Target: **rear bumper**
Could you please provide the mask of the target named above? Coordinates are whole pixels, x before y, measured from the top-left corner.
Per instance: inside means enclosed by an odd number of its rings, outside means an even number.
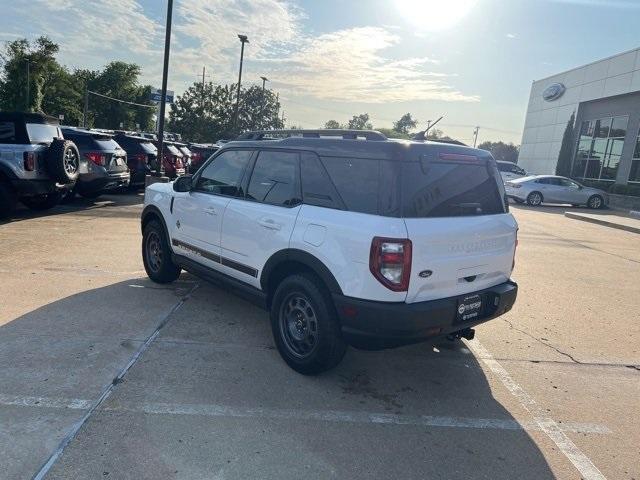
[[[130,180],[130,172],[123,172],[120,173],[96,177],[92,175],[80,176],[77,188],[80,192],[95,192],[129,186]]]
[[[388,348],[435,339],[483,323],[499,316],[510,310],[515,302],[518,288],[515,282],[509,281],[490,288],[454,297],[410,304],[406,303],[390,303],[356,299],[333,293],[333,297],[342,328],[343,335],[346,341],[357,348],[375,349]],[[481,295],[483,306],[479,316],[468,322],[457,322],[458,300],[473,295]]]

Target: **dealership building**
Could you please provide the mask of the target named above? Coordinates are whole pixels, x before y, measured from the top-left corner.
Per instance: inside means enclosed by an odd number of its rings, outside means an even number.
[[[639,48],[533,82],[529,100],[518,163],[529,172],[540,174],[554,174],[556,167],[564,133],[571,115],[575,113],[571,174],[572,178],[596,180],[624,185],[640,185],[640,48]]]

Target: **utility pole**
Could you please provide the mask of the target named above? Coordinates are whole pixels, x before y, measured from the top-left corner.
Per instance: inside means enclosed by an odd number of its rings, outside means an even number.
[[[476,126],[474,130],[474,142],[473,147],[475,148],[476,146],[478,134],[480,126]]]
[[[245,43],[249,43],[248,37],[245,35],[238,34],[238,37],[241,42],[241,53],[240,60],[239,75],[237,87],[236,102],[234,115],[233,126],[234,134],[236,129],[238,120],[240,95],[242,74],[243,60],[244,49]]]
[[[427,131],[427,136],[428,138],[428,133],[430,129],[432,121],[433,120],[427,120],[427,126],[426,133]]]
[[[27,78],[26,87],[26,102],[25,111],[29,111],[30,110],[29,105],[30,107],[30,64],[28,59],[26,62],[26,74]]]
[[[166,100],[166,95],[168,75],[170,48],[172,18],[173,0],[168,0],[165,39],[163,74],[162,83],[161,98],[158,127],[158,159],[156,163],[156,169],[154,172],[154,177],[163,177],[164,173],[163,159],[164,137],[164,131]]]
[[[265,76],[261,76],[262,82],[263,80],[262,87],[262,101],[260,126],[262,130],[264,127],[264,111],[266,98],[265,97],[265,85],[268,80]]]
[[[88,82],[85,82],[84,106],[83,111],[83,127],[87,129],[88,115],[88,103],[89,99],[88,86]]]

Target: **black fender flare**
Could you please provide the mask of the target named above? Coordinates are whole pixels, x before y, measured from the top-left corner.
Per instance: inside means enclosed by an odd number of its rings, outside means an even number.
[[[147,205],[143,210],[141,216],[141,233],[144,229],[144,225],[147,223],[147,219],[152,215],[159,218],[161,224],[164,230],[164,232],[169,243],[171,240],[165,220],[159,208],[154,205]]]
[[[277,252],[270,257],[263,268],[260,277],[260,284],[263,291],[268,291],[268,281],[271,274],[281,263],[288,261],[294,261],[303,264],[314,272],[325,284],[331,293],[342,294],[341,287],[334,276],[321,260],[309,253],[303,250],[288,248]]]

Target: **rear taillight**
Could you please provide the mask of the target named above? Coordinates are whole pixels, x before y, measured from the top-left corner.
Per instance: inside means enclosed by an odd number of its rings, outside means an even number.
[[[137,154],[133,156],[133,159],[140,165],[145,165],[147,161],[147,155],[145,154]]]
[[[174,162],[176,166],[176,168],[183,168],[183,164],[182,160],[178,157],[174,157]]]
[[[106,162],[106,155],[96,152],[88,152],[84,154],[84,156],[93,163],[99,166],[105,166]]]
[[[34,152],[29,152],[25,151],[23,154],[23,159],[24,167],[25,171],[31,171],[35,170],[36,162],[36,153]]]
[[[409,283],[411,269],[412,245],[411,240],[405,239],[394,239],[390,238],[374,237],[372,241],[370,255],[370,270],[376,279],[381,282],[384,286],[393,291],[408,291]]]

